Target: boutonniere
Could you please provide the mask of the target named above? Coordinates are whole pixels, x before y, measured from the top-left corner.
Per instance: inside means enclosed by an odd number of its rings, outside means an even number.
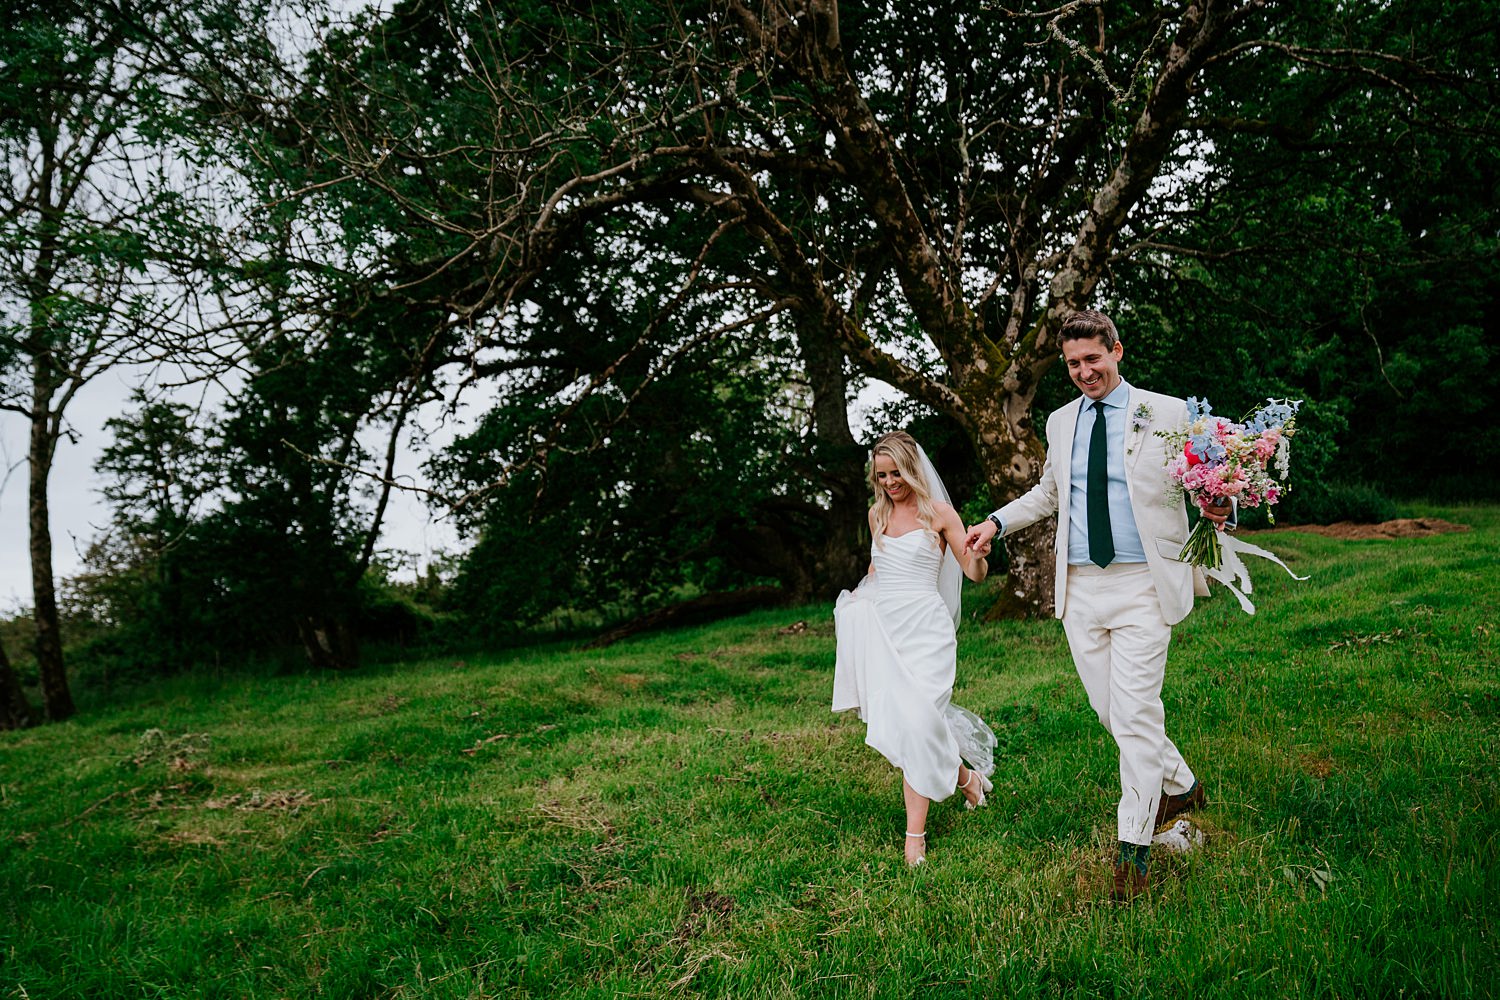
[[[1153,417],[1153,410],[1148,403],[1143,402],[1136,407],[1132,414],[1131,421],[1131,433],[1139,433],[1149,424]],[[1133,453],[1133,446],[1126,453]]]

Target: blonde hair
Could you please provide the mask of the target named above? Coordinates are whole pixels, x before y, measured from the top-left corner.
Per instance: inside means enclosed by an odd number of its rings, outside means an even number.
[[[884,435],[873,445],[868,471],[868,478],[874,494],[873,515],[873,528],[876,544],[882,547],[886,528],[894,511],[894,503],[878,480],[875,467],[875,458],[883,454],[893,461],[902,479],[912,491],[916,499],[918,522],[928,530],[937,532],[938,519],[931,494],[931,489],[922,472],[917,442],[905,431],[896,431]]]

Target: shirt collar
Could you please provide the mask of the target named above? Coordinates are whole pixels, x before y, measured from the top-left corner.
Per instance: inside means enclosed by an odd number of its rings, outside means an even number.
[[[1122,378],[1120,382],[1102,401],[1106,406],[1123,408],[1128,406],[1129,398],[1132,386]],[[1084,406],[1093,406],[1092,402],[1085,398]]]

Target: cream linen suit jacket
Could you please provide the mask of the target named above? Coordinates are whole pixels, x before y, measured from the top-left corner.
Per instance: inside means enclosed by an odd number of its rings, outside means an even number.
[[[1177,559],[1190,530],[1184,501],[1170,499],[1170,480],[1165,471],[1167,443],[1153,432],[1182,427],[1187,423],[1187,403],[1178,398],[1131,387],[1126,413],[1124,466],[1132,511],[1165,620],[1169,626],[1183,620],[1192,608],[1194,597],[1208,594],[1207,583],[1202,571]],[[1055,544],[1055,612],[1058,619],[1064,615],[1067,592],[1066,582],[1070,519],[1066,502],[1071,490],[1072,448],[1083,396],[1051,413],[1046,426],[1048,450],[1040,481],[1030,491],[996,512],[1007,536],[1049,516],[1058,516]],[[1142,422],[1134,416],[1144,403],[1151,415]]]

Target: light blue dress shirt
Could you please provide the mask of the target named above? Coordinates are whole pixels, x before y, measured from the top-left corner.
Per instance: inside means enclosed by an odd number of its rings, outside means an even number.
[[[1131,387],[1123,379],[1103,401],[1107,448],[1108,500],[1116,563],[1141,563],[1146,561],[1143,544],[1136,526],[1126,481],[1124,445],[1127,421],[1127,411]],[[1070,520],[1068,561],[1070,565],[1090,565],[1087,508],[1087,473],[1089,444],[1097,413],[1092,401],[1085,397],[1081,407],[1072,444],[1070,496],[1067,501]]]

